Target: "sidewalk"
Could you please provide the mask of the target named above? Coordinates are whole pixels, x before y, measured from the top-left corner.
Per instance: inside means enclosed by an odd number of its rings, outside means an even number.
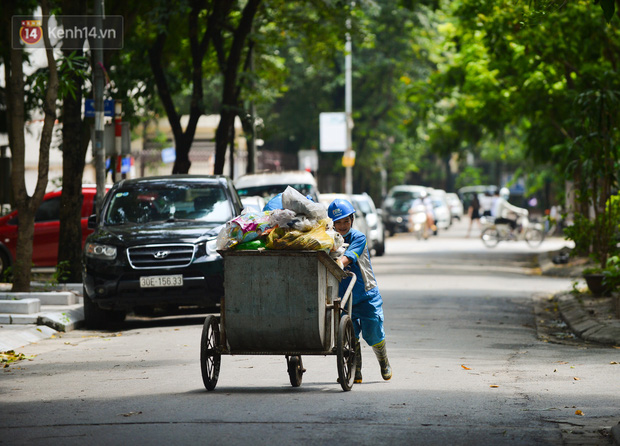
[[[57,332],[68,332],[80,327],[83,323],[83,316],[82,284],[64,284],[54,287],[45,286],[38,283],[33,283],[31,293],[10,293],[11,284],[0,283],[0,352],[14,350],[34,342],[54,336]]]
[[[603,296],[594,296],[588,292],[578,293],[567,291],[555,296],[560,314],[572,332],[581,339],[591,342],[620,347],[620,311],[617,307],[620,303],[616,303],[617,297]],[[579,260],[560,265],[555,265],[552,260],[559,252],[549,252],[539,256],[539,263],[542,275],[582,278],[583,262]]]

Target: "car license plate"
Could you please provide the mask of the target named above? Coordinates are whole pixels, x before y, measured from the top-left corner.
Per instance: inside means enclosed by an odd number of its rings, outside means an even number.
[[[140,287],[143,288],[166,287],[178,287],[183,286],[183,275],[164,275],[162,276],[148,276],[140,277]]]

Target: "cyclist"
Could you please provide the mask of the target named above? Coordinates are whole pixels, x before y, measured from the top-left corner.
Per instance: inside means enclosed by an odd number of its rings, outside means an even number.
[[[529,213],[527,209],[521,208],[513,205],[508,202],[510,192],[508,188],[502,187],[492,209],[492,214],[495,219],[495,224],[507,224],[511,227],[511,232],[515,230],[517,226],[517,218],[511,217],[514,215],[527,217]]]

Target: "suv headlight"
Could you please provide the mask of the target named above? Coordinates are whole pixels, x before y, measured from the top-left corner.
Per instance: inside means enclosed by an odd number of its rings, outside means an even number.
[[[217,238],[215,238],[206,242],[206,251],[208,256],[215,255],[219,255],[217,252]]]
[[[86,256],[91,258],[107,260],[115,260],[117,253],[117,248],[114,246],[95,243],[90,242],[85,244],[84,251]]]

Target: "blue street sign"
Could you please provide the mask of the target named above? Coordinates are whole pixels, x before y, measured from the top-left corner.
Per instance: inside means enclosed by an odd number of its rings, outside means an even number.
[[[85,99],[84,108],[84,117],[95,117],[95,108],[93,99]],[[108,116],[113,117],[115,110],[115,101],[110,99],[111,100],[104,100],[104,116]]]
[[[121,173],[124,174],[129,173],[131,168],[131,157],[123,157],[121,163]]]
[[[176,152],[174,147],[170,147],[162,149],[161,154],[162,162],[167,163],[173,163],[176,159]]]

